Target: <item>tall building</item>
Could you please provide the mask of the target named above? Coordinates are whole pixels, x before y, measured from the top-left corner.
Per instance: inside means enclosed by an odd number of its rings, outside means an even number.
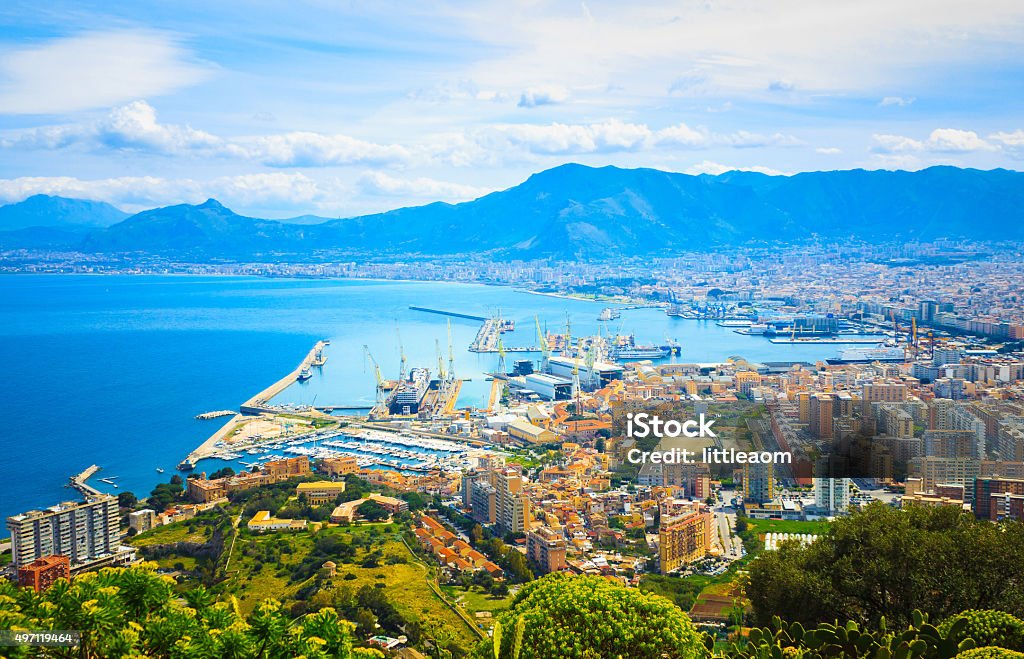
[[[932,365],[937,366],[943,366],[949,364],[959,364],[962,358],[963,354],[960,348],[952,348],[936,347],[933,351]]]
[[[998,521],[1006,519],[1024,520],[1024,479],[1011,479],[994,477],[980,477],[975,480],[974,491],[973,511],[976,517],[993,521]]]
[[[816,478],[814,482],[815,502],[816,507],[831,515],[843,513],[847,511],[850,501],[850,486],[851,482],[849,478]]]
[[[829,439],[833,437],[833,395],[825,393],[817,393],[810,396],[809,411],[809,430],[811,434],[820,439]]]
[[[490,482],[483,480],[478,480],[471,485],[471,496],[470,500],[471,514],[472,519],[484,525],[488,525],[495,524],[497,520],[497,494],[495,489]]]
[[[539,570],[540,574],[546,574],[560,570],[566,567],[566,539],[560,533],[548,527],[542,527],[538,530],[529,533],[527,539],[527,556]]]
[[[774,471],[772,462],[753,464],[747,463],[743,464],[743,493],[744,503],[751,503],[762,504],[772,500],[774,496]]]
[[[702,559],[711,550],[712,516],[706,507],[698,502],[687,502],[680,514],[675,514],[670,510],[663,511],[659,531],[659,565],[662,574],[668,574],[689,563]]]
[[[512,469],[502,469],[495,472],[496,508],[496,524],[499,531],[503,534],[525,532],[529,525],[529,501],[523,489],[523,481],[521,473]]]
[[[862,388],[862,412],[864,416],[870,416],[872,413],[872,403],[878,402],[883,403],[902,402],[907,400],[907,388],[905,384],[899,383],[865,383]]]
[[[46,590],[58,579],[70,579],[70,560],[65,556],[44,556],[18,568],[17,577],[19,587],[31,587],[37,592],[42,592]]]
[[[68,557],[72,567],[116,554],[120,537],[117,497],[104,494],[90,496],[79,502],[64,502],[41,511],[35,510],[7,518],[7,527],[11,534],[13,551],[13,562],[18,568],[23,567],[44,556],[59,555]]]

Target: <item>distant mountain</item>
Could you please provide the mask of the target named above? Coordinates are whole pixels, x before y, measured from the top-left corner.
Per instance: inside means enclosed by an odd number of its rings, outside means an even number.
[[[126,218],[130,215],[107,203],[39,194],[32,196],[20,202],[0,206],[0,231],[10,231],[32,227],[46,227],[66,229],[108,227]]]
[[[306,239],[305,227],[238,215],[212,198],[199,205],[177,205],[141,212],[103,231],[91,233],[82,244],[83,250],[102,252],[144,252],[152,254],[172,254],[205,257],[254,255],[299,249]]]
[[[649,169],[592,168],[569,163],[534,175],[518,186],[460,204],[436,203],[348,219],[301,224],[241,217],[212,200],[198,206],[182,205],[146,211],[101,231],[91,232],[81,248],[99,252],[133,251],[207,258],[281,254],[297,258],[324,250],[432,255],[474,252],[501,258],[553,257],[562,259],[652,254],[721,247],[754,241],[852,237],[872,241],[956,237],[1024,240],[1024,173],[1001,170],[984,171],[939,166],[913,173],[853,170],[774,176],[745,172],[694,176]]]

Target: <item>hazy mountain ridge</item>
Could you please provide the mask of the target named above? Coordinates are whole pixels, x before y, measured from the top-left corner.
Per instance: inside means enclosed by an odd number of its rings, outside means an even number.
[[[0,231],[11,231],[33,227],[49,227],[66,229],[108,227],[127,218],[130,214],[122,211],[109,204],[102,202],[38,194],[16,203],[0,206]]]
[[[460,204],[436,203],[352,218],[308,224],[240,216],[212,199],[200,205],[178,205],[141,212],[105,229],[93,231],[76,246],[87,252],[142,252],[158,255],[197,258],[239,258],[275,254],[301,257],[314,251],[333,250],[432,255],[480,252],[511,258],[574,258],[648,254],[738,244],[753,240],[798,240],[812,237],[882,240],[948,237],[1024,240],[1024,172],[936,167],[916,172],[854,170],[775,176],[746,172],[694,176],[649,169],[594,168],[571,164],[537,173],[518,186]]]

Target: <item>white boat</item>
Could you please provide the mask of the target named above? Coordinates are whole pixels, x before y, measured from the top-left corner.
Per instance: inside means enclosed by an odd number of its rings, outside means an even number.
[[[621,317],[621,312],[613,308],[608,307],[602,310],[597,319],[600,321],[609,321],[617,319]]]

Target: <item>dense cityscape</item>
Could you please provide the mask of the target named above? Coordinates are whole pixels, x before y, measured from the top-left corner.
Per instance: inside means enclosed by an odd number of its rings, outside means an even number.
[[[782,252],[766,248],[623,263],[398,263],[193,265],[164,263],[59,266],[53,255],[19,269],[45,271],[222,274],[286,277],[425,278],[510,285],[547,294],[604,301],[603,321],[631,307],[651,305],[684,322],[710,323],[779,343],[836,343],[837,358],[822,361],[686,363],[675,345],[638,345],[633,336],[579,336],[538,326],[528,355],[502,345],[512,321],[485,317],[470,350],[498,355],[487,406],[459,406],[460,380],[439,346],[437,371],[405,365],[394,380],[378,375],[376,403],[370,410],[338,417],[333,409],[272,403],[273,396],[329,363],[330,344],[319,342],[295,371],[226,415],[230,420],[178,466],[182,471],[144,497],[104,494],[88,484],[95,468],[72,479],[84,498],[10,516],[9,578],[38,591],[104,567],[150,562],[183,592],[201,585],[238,598],[244,613],[259,607],[263,593],[274,593],[296,617],[332,605],[355,615],[355,643],[403,655],[442,648],[458,656],[489,635],[524,584],[551,573],[601,577],[645,593],[668,595],[709,636],[726,642],[738,628],[766,619],[748,588],[757,557],[785,546],[812,547],[836,521],[878,505],[893,509],[947,507],[991,525],[1024,519],[1024,318],[1019,295],[1024,286],[1019,247],[946,242],[895,247],[823,245]],[[714,438],[677,439],[629,435],[623,415],[642,411],[682,419],[714,418]],[[696,455],[742,451],[785,453],[786,463],[636,462],[638,451],[671,452],[682,447]],[[414,590],[436,602],[418,615],[401,603]],[[390,567],[420,565],[427,575],[403,583]],[[254,461],[207,472],[203,459],[238,460],[248,455]],[[356,587],[375,580],[383,589],[373,606]],[[447,309],[421,309],[436,314],[473,318]]]

